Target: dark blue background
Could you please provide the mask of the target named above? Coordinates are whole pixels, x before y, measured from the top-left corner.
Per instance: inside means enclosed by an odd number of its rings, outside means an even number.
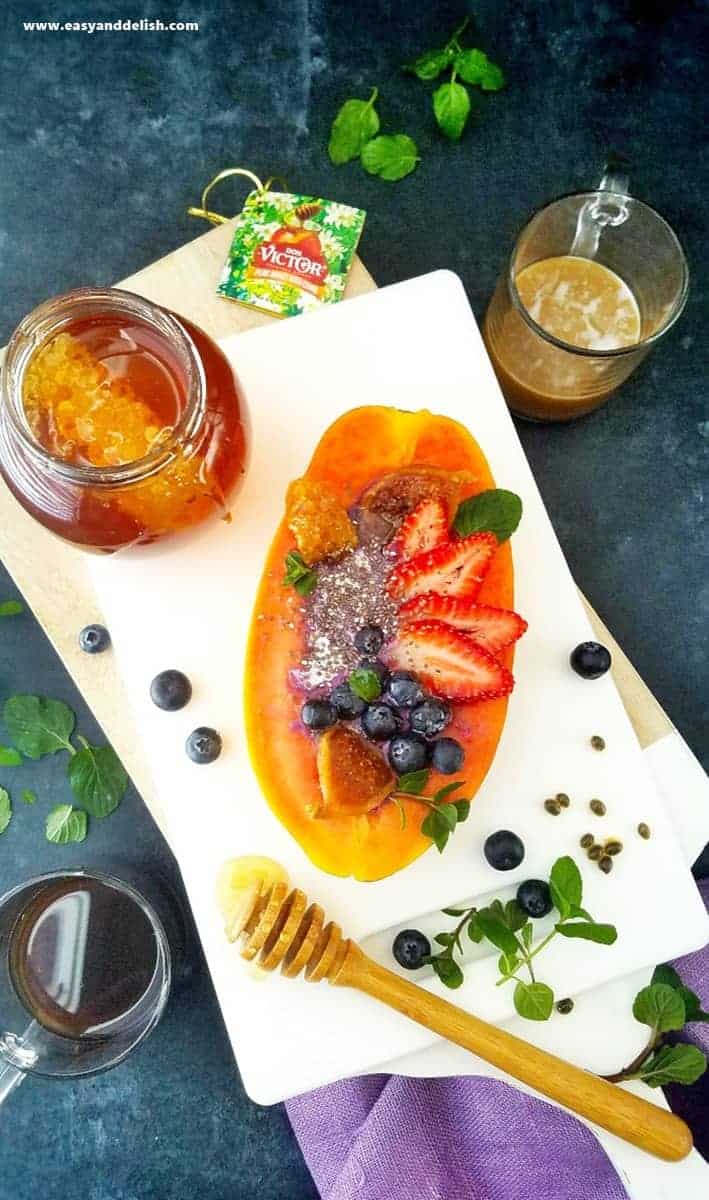
[[[694,280],[683,320],[614,402],[593,417],[568,427],[521,427],[524,443],[577,581],[595,604],[694,749],[707,762],[706,620],[709,603],[704,506],[709,428],[706,398],[708,305],[704,283],[709,182],[705,155],[707,8],[700,2],[482,0],[474,6],[480,43],[508,72],[509,89],[480,101],[479,110],[459,146],[446,142],[435,132],[427,86],[400,73],[399,65],[423,49],[444,42],[470,6],[462,2],[417,4],[308,0],[142,6],[116,2],[36,4],[6,0],[2,14],[0,243],[3,289],[0,342],[37,301],[79,284],[114,282],[204,231],[183,213],[215,171],[230,164],[284,174],[292,188],[358,204],[369,211],[361,253],[380,285],[445,266],[459,273],[479,318],[518,228],[534,208],[555,195],[596,183],[609,145],[631,156],[633,190],[668,217],[686,244]],[[80,1084],[24,1084],[0,1115],[0,1200],[139,1200],[271,1198],[302,1200],[315,1194],[281,1109],[258,1109],[243,1096],[204,965],[195,951],[184,983],[148,1047],[114,1072]],[[41,804],[18,812],[0,843],[1,887],[53,866],[125,858],[178,877],[170,854],[134,792],[108,822],[95,824],[83,851],[46,845],[41,828],[48,805],[67,796],[59,760],[0,772],[6,787],[35,787]],[[376,83],[385,129],[413,134],[423,159],[414,175],[395,185],[368,178],[356,164],[333,169],[324,149],[337,106],[350,95],[367,96]],[[70,701],[90,735],[91,718],[30,614],[0,623],[0,700],[15,690],[35,690]],[[141,17],[200,21],[199,33],[28,33],[23,20],[108,20]],[[228,184],[219,205],[236,209],[244,193]],[[16,594],[0,570],[0,599]]]

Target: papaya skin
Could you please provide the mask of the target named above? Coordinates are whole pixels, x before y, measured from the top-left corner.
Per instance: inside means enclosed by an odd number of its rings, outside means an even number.
[[[298,666],[302,654],[303,632],[302,599],[293,588],[282,586],[284,556],[295,544],[284,518],[271,545],[256,600],[247,654],[245,685],[246,732],[253,768],[269,805],[316,866],[331,874],[367,882],[384,878],[407,866],[433,845],[419,830],[428,808],[414,798],[401,800],[407,818],[404,829],[397,806],[388,800],[363,816],[319,816],[321,796],[316,763],[316,742],[299,721],[303,695],[288,685],[289,670]],[[407,466],[430,465],[461,474],[461,499],[496,486],[480,446],[460,423],[424,410],[413,413],[387,407],[369,406],[348,411],[325,432],[313,455],[305,477],[328,485],[346,507],[355,504],[367,486],[382,476]],[[473,799],[492,762],[505,720],[507,699],[454,706],[454,720],[445,732],[461,741],[466,753],[459,796]],[[513,608],[513,568],[509,541],[498,548],[478,598],[480,604]],[[427,793],[451,780],[432,772]],[[513,649],[499,656],[511,669]]]

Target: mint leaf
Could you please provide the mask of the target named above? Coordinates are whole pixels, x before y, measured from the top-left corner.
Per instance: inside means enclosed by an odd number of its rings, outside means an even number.
[[[397,181],[411,173],[419,160],[416,143],[408,136],[403,134],[377,136],[365,145],[361,154],[362,165],[369,174],[375,175],[386,181]]]
[[[580,918],[586,921],[593,922],[592,916],[584,909],[577,905],[570,905],[570,916],[573,917]]]
[[[32,789],[24,789],[21,793],[22,802],[28,805],[34,805],[37,801],[37,795]]]
[[[69,781],[77,801],[94,817],[102,818],[113,812],[119,805],[127,789],[128,777],[114,750],[110,746],[94,747],[87,744],[84,749],[76,753],[69,763],[68,773]]]
[[[460,909],[452,907],[442,908],[441,912],[447,915],[457,917],[463,916],[466,911],[465,909]]]
[[[552,901],[563,919],[571,914],[572,908],[577,907],[581,904],[582,896],[582,881],[579,868],[571,857],[563,856],[554,863],[551,870],[549,883]]]
[[[12,817],[12,808],[9,794],[6,789],[0,787],[0,835],[4,833],[8,826]]]
[[[45,828],[46,837],[48,841],[57,844],[66,844],[72,842],[83,842],[86,836],[88,819],[86,813],[67,804],[61,804],[54,807],[47,816]]]
[[[445,933],[441,933],[434,936],[434,940],[440,945],[446,947],[452,945],[455,940],[455,934],[447,932]]]
[[[479,87],[485,91],[496,91],[505,86],[505,78],[501,69],[489,60],[484,52],[478,49],[466,49],[456,54],[454,61],[454,66],[457,73],[466,83]]]
[[[423,821],[420,828],[422,833],[433,841],[440,854],[444,850],[450,835],[450,828],[437,809],[431,811]]]
[[[538,982],[528,984],[520,982],[515,986],[513,999],[515,1008],[518,1014],[527,1019],[539,1021],[546,1020],[551,1016],[554,1000],[554,993],[548,985]]]
[[[22,758],[18,751],[12,747],[0,745],[0,766],[17,766],[22,764]]]
[[[460,987],[463,982],[463,973],[460,967],[451,957],[445,956],[437,956],[429,959],[435,973],[442,983],[447,987],[453,989]]]
[[[495,916],[490,910],[482,909],[477,914],[477,925],[487,939],[498,949],[509,956],[517,954],[519,950],[519,945],[514,935],[499,917]]]
[[[404,70],[414,74],[423,81],[430,81],[436,78],[451,62],[454,53],[451,46],[439,49],[426,51],[411,63],[405,65]]]
[[[37,759],[60,750],[67,750],[73,753],[70,738],[75,726],[75,716],[71,709],[63,702],[34,695],[17,695],[9,698],[5,704],[3,714],[5,724],[17,749],[28,758]]]
[[[655,983],[643,988],[635,998],[632,1011],[636,1020],[660,1032],[679,1029],[684,1025],[686,1013],[683,999],[673,987],[662,983]]]
[[[441,85],[433,94],[433,107],[436,120],[442,132],[449,138],[453,140],[458,140],[462,134],[470,111],[470,100],[467,90],[461,84],[451,81]]]
[[[458,818],[456,809],[454,804],[445,803],[438,806],[437,813],[450,832],[454,831],[456,827]]]
[[[474,913],[470,920],[467,927],[468,936],[471,941],[478,944],[483,940],[484,934],[478,923],[477,918],[478,914]]]
[[[317,585],[317,572],[306,564],[300,553],[296,551],[291,551],[285,557],[285,574],[283,580],[283,586],[293,586],[300,595],[304,597],[310,594]]]
[[[590,922],[578,922],[568,923],[556,923],[555,929],[563,936],[570,939],[581,939],[605,945],[612,945],[617,939],[617,930],[613,925]]]
[[[462,799],[453,801],[453,804],[456,809],[458,816],[458,823],[462,823],[467,820],[470,813],[471,803],[468,799]]]
[[[521,931],[522,940],[526,949],[529,950],[532,944],[534,932],[532,923],[530,919],[524,926]]]
[[[23,607],[22,603],[16,600],[11,600],[0,603],[0,617],[7,617],[19,614],[23,612]]]
[[[498,960],[498,970],[501,975],[512,975],[519,965],[521,960],[517,954],[511,955],[507,955],[503,953]]]
[[[465,781],[459,780],[447,784],[443,786],[435,792],[432,798],[436,803],[440,803],[453,792],[463,786]]]
[[[475,532],[488,531],[494,533],[500,543],[506,541],[518,527],[522,514],[522,501],[518,495],[504,489],[489,489],[465,500],[459,505],[453,523],[456,532],[463,537]]]
[[[341,165],[359,156],[365,146],[378,132],[380,123],[379,118],[374,106],[379,91],[375,86],[368,101],[357,99],[347,100],[339,110],[333,122],[328,147],[328,151],[331,161],[336,165]]]
[[[706,1071],[707,1065],[706,1057],[696,1046],[682,1043],[672,1046],[663,1046],[648,1060],[644,1063],[638,1073],[632,1077],[641,1079],[650,1087],[664,1086],[671,1083],[692,1084]]]
[[[508,928],[514,933],[526,926],[528,921],[528,916],[521,908],[516,900],[512,899],[505,904],[504,915],[504,919]]]
[[[426,768],[421,770],[407,773],[400,776],[396,788],[397,792],[401,792],[412,795],[417,795],[421,793],[427,784],[430,773]]]
[[[368,668],[357,668],[348,676],[348,685],[354,694],[366,702],[370,702],[378,698],[381,694],[381,682],[376,672]]]
[[[662,964],[656,967],[651,980],[651,984],[664,983],[674,988],[682,998],[685,1006],[685,1022],[709,1022],[709,1013],[702,1011],[700,997],[693,991],[684,985],[678,973],[670,965]]]

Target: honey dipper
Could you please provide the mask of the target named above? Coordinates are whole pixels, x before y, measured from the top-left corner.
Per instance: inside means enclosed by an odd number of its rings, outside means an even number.
[[[665,1160],[679,1161],[692,1149],[692,1136],[686,1124],[675,1115],[627,1091],[526,1042],[406,980],[369,958],[357,944],[344,937],[339,926],[327,919],[318,903],[310,903],[303,892],[280,881],[272,883],[256,879],[244,889],[238,908],[230,913],[226,933],[232,943],[242,938],[241,955],[267,971],[280,966],[284,976],[295,977],[303,970],[307,981],[315,983],[327,978],[332,985],[354,987],[461,1047],[472,1052],[546,1096],[628,1142]]]

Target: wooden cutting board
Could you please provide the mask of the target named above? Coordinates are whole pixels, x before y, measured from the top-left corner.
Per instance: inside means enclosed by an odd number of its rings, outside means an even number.
[[[86,555],[47,533],[23,511],[0,479],[0,556],[120,757],[159,826],[165,828],[148,767],[134,729],[113,655],[87,656],[78,647],[77,634],[85,624],[103,619],[85,567]],[[274,319],[216,296],[216,284],[231,242],[233,222],[226,222],[118,284],[192,320],[215,339],[270,323]],[[613,653],[613,675],[641,745],[644,749],[674,730],[672,723],[594,610],[586,604],[597,636]],[[346,299],[373,290],[377,285],[359,259],[355,259],[346,291]]]

